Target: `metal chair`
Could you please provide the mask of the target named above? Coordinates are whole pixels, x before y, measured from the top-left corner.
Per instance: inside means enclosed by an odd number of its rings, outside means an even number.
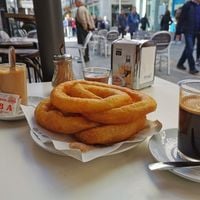
[[[86,65],[84,59],[85,51],[93,35],[94,34],[90,31],[87,35],[87,37],[86,37],[83,45],[79,44],[73,44],[73,46],[69,43],[65,43],[66,49],[67,52],[70,49],[74,49],[78,50],[79,54],[79,56],[74,56],[72,57],[76,60],[81,60],[81,62],[84,69]]]
[[[155,42],[157,48],[156,53],[156,61],[158,61],[159,65],[159,69],[161,72],[161,66],[163,62],[167,61],[167,74],[170,75],[170,54],[171,38],[171,34],[167,31],[160,31],[155,33],[154,33],[151,38],[151,40]]]

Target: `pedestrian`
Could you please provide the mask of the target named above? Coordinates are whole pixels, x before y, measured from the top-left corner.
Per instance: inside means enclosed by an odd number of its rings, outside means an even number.
[[[128,24],[129,32],[131,36],[131,39],[133,39],[133,33],[138,31],[138,27],[140,22],[140,15],[137,13],[135,5],[134,7],[133,5],[131,13],[128,15]]]
[[[86,37],[90,30],[94,30],[95,28],[94,21],[92,17],[89,13],[87,9],[84,4],[84,0],[75,0],[75,4],[78,9],[77,8],[76,19],[76,24],[77,34],[78,44],[82,44],[83,46]],[[84,57],[85,62],[88,62],[89,60],[89,47],[87,46]]]
[[[150,27],[149,21],[145,13],[145,16],[143,18],[142,17],[140,21],[141,25],[141,30],[146,31],[146,28],[147,26]]]
[[[196,51],[196,65],[200,66],[200,32],[198,32],[196,38],[197,38]]]
[[[183,5],[179,21],[177,25],[177,37],[182,33],[184,34],[185,40],[185,47],[183,52],[177,64],[177,68],[182,70],[186,70],[186,68],[184,65],[185,61],[188,60],[189,66],[189,72],[192,74],[197,74],[199,71],[196,69],[193,54],[194,46],[195,42],[195,38],[200,30],[200,0],[190,0]]]
[[[124,10],[122,10],[118,17],[118,31],[121,36],[122,33],[122,37],[123,39],[124,35],[126,35],[127,20],[127,18],[125,14]]]
[[[175,14],[174,14],[176,22],[176,27],[177,25],[178,24],[182,9],[182,6],[180,7],[175,10]],[[176,42],[177,36],[176,38],[177,34],[177,27],[174,35],[174,39]],[[181,42],[182,36],[181,38],[181,34],[180,37],[178,39],[179,42]]]
[[[74,18],[71,18],[72,28],[72,33],[73,37],[76,36],[76,22]]]
[[[170,11],[167,9],[164,15],[162,16],[160,24],[160,30],[162,30],[169,31],[169,24],[170,26],[173,22],[170,15]]]

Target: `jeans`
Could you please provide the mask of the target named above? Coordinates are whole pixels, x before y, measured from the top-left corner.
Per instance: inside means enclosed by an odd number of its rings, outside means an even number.
[[[196,70],[195,69],[195,63],[193,55],[193,51],[195,42],[195,34],[184,34],[185,38],[185,48],[180,59],[179,60],[177,65],[180,66],[182,66],[186,60],[188,60],[190,71]]]
[[[196,58],[197,60],[200,59],[200,33],[198,33],[197,36],[197,45],[196,54]]]

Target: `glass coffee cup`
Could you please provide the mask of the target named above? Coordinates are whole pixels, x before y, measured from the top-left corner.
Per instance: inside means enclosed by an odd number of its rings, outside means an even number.
[[[89,81],[93,81],[105,83],[108,83],[110,74],[110,69],[102,67],[87,67],[83,69],[83,76],[85,80]]]
[[[180,156],[184,159],[185,159],[193,161],[200,161],[200,80],[190,79],[186,80],[184,80],[179,82],[180,89],[179,102],[179,116],[178,137],[178,152]]]

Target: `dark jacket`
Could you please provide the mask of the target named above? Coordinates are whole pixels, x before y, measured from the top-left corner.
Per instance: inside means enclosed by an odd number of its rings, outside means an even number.
[[[127,20],[125,15],[120,14],[118,17],[118,28],[120,28],[125,29],[127,25]]]
[[[132,33],[138,31],[138,27],[140,22],[140,18],[139,14],[136,13],[132,14],[134,13],[130,13],[128,17],[127,23],[128,23],[129,28],[129,32]]]
[[[197,22],[196,15],[196,6],[198,6],[195,2],[189,1],[183,5],[179,20],[177,26],[177,34],[180,35],[181,33],[190,34],[194,34],[198,32],[200,30],[197,30],[197,25],[196,20]]]
[[[149,28],[150,25],[147,17],[146,16],[140,19],[142,20],[140,21],[141,25],[141,29],[145,31],[146,30],[146,26],[148,26]]]
[[[170,26],[173,22],[170,16],[166,15],[164,15],[161,20],[161,25],[160,23],[161,29],[161,30],[165,30],[168,31],[169,29],[169,24]]]

